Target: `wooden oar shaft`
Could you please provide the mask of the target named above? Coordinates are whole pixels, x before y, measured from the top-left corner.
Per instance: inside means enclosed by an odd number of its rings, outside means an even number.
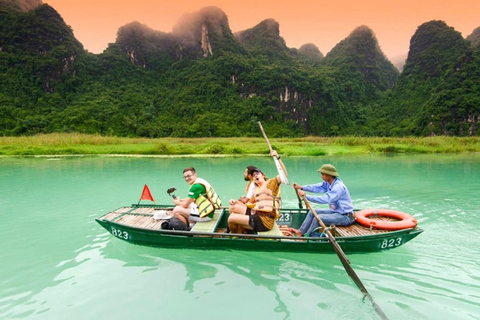
[[[381,319],[388,319],[385,313],[381,309],[375,302],[365,287],[360,279],[351,266],[349,261],[345,254],[333,235],[330,229],[327,228],[316,212],[310,204],[305,195],[301,196],[304,201],[306,206],[312,213],[324,231],[327,235],[329,240],[332,245],[347,273],[352,279],[363,294],[371,302],[374,309]],[[298,190],[297,193],[298,196]]]
[[[266,134],[260,121],[259,120],[258,124],[264,137],[266,141],[270,151],[272,151],[272,148],[268,138]]]
[[[280,163],[280,157],[273,157],[275,164],[278,173],[282,184],[289,184],[289,182],[286,174],[286,170],[284,166]],[[271,145],[266,134],[260,121],[259,120],[258,124],[266,141],[270,151],[271,154],[273,150]]]
[[[302,200],[300,196],[299,196],[297,192],[298,205],[300,209],[303,209]]]
[[[316,212],[310,204],[305,195],[301,197],[305,201],[306,206],[312,213],[323,229],[326,234],[327,234],[329,239],[338,255],[343,265],[344,261],[349,267],[354,272],[349,263],[350,263],[348,259],[341,248],[338,244],[333,234],[330,229],[327,228]],[[359,287],[362,291],[363,292],[362,288],[365,289],[366,294],[366,290],[360,280],[361,287],[360,285]],[[347,273],[350,271],[346,269]]]

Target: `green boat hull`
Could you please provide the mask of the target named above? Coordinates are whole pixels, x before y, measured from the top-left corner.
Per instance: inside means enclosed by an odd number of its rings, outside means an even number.
[[[166,248],[182,248],[212,250],[237,250],[260,251],[316,253],[334,253],[333,247],[327,237],[306,237],[300,238],[281,236],[243,235],[237,235],[225,233],[210,233],[186,231],[164,230],[158,229],[154,230],[145,228],[135,227],[113,221],[102,217],[95,220],[115,237],[133,244]],[[406,229],[358,236],[334,237],[345,253],[351,253],[374,252],[392,249],[401,246],[419,235],[423,230],[417,227]]]

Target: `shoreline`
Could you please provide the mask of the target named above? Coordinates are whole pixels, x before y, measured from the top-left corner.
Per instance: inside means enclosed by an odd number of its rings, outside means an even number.
[[[131,138],[91,135],[75,133],[71,134],[44,134],[33,136],[7,137],[0,137],[0,157],[85,157],[89,156],[118,157],[231,157],[254,156],[269,156],[269,149],[264,139],[257,137],[211,138]],[[449,137],[439,136],[437,137],[314,137],[292,138],[269,138],[272,148],[277,150],[280,154],[291,157],[301,157],[345,155],[386,154],[439,154],[480,153],[480,137]]]

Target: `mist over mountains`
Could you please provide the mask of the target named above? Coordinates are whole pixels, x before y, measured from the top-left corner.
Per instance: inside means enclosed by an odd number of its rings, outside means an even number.
[[[72,31],[54,9],[38,1],[1,1],[0,56],[0,134],[11,135],[57,132],[75,132],[154,137],[177,136],[192,137],[257,135],[256,121],[262,121],[273,136],[334,135],[398,136],[409,135],[478,135],[478,118],[480,106],[479,74],[480,66],[478,29],[466,39],[442,21],[431,21],[420,25],[412,38],[404,69],[400,72],[383,54],[373,31],[367,26],[359,26],[324,56],[314,44],[306,44],[298,49],[288,48],[280,34],[278,21],[267,19],[248,29],[232,34],[227,15],[218,7],[208,7],[182,17],[169,33],[154,30],[139,22],[132,22],[119,28],[116,40],[101,54],[89,54],[75,38]]]
[[[4,0],[0,1],[0,6],[2,6],[22,11],[28,11],[34,9],[40,5],[43,4],[42,0]]]

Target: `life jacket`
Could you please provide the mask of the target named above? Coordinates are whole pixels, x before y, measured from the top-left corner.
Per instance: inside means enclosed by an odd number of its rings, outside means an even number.
[[[197,178],[193,184],[201,184],[205,187],[206,191],[206,195],[201,195],[195,199],[195,204],[197,205],[199,214],[200,217],[204,217],[212,213],[215,209],[219,209],[221,206],[221,201],[218,195],[210,184],[205,180],[201,178]]]
[[[251,208],[259,212],[274,213],[275,217],[271,217],[277,220],[279,215],[280,201],[280,184],[279,184],[277,192],[274,194],[271,189],[268,188],[268,184],[273,182],[272,180],[277,178],[274,178],[269,180],[262,184],[255,195],[254,194],[255,200],[255,207]]]
[[[248,192],[252,183],[254,182],[252,180],[248,182],[247,187],[246,185],[245,193],[248,194]]]

